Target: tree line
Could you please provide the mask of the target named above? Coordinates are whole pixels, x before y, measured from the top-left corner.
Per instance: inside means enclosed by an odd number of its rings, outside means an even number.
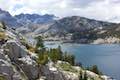
[[[44,65],[45,64],[49,61],[49,59],[53,61],[53,62],[57,62],[58,60],[65,61],[71,64],[71,65],[75,65],[75,56],[66,52],[64,52],[61,50],[61,46],[58,46],[58,48],[54,48],[48,49],[45,48],[44,43],[41,36],[39,36],[35,38],[37,41],[36,47],[36,51],[35,52],[38,56],[37,62],[40,64]]]

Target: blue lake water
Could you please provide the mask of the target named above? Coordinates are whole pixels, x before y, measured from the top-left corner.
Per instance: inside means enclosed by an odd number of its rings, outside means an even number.
[[[117,80],[120,80],[120,44],[104,44],[100,45],[84,44],[77,44],[69,43],[61,44],[57,42],[54,44],[50,44],[47,42],[45,42],[46,47],[51,48],[55,48],[59,46],[59,45],[61,46],[63,51],[66,51],[70,53],[70,54],[74,54],[76,58],[76,61],[82,62],[83,66],[88,67],[86,66],[97,65],[100,70],[105,74],[114,78]]]

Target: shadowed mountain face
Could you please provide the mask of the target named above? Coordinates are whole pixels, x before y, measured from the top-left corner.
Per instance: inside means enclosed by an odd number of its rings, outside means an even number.
[[[119,33],[120,29],[119,24],[112,23],[100,21],[95,20],[82,17],[77,16],[73,16],[71,17],[66,17],[56,21],[52,24],[49,26],[48,30],[45,30],[47,31],[42,34],[44,34],[48,36],[48,35],[51,36],[52,34],[52,38],[54,35],[54,37],[56,36],[63,37],[68,40],[72,40],[76,42],[76,41],[82,43],[90,43],[100,38],[105,39],[105,38],[114,37],[120,38],[120,31]],[[70,37],[69,39],[67,38]]]
[[[67,17],[54,22],[53,26],[52,24],[51,27],[52,29],[57,28],[60,30],[71,33],[73,32],[77,32],[91,29],[98,28],[106,28],[111,26],[115,26],[117,24],[112,23],[99,21],[95,20],[82,17],[77,16],[73,16],[71,17]]]

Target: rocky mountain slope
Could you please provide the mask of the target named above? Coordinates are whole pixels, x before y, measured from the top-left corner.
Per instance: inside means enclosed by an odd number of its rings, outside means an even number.
[[[50,29],[47,31],[52,34],[56,34],[57,32],[57,35],[62,36],[65,34],[69,33],[82,32],[93,29],[103,29],[104,28],[105,29],[111,27],[112,26],[113,27],[117,24],[105,22],[95,20],[82,17],[77,16],[73,16],[71,17],[66,17],[56,21],[51,25],[50,24]]]
[[[26,25],[31,23],[32,24],[39,24],[48,23],[54,21],[55,18],[58,18],[53,15],[45,14],[45,15],[31,14],[21,14],[13,16],[8,12],[1,9],[0,10],[0,21],[4,21],[9,27],[15,27],[13,28],[24,26],[28,26]]]
[[[120,43],[120,24],[113,23],[100,21],[92,19],[89,19],[84,17],[76,16],[66,17],[59,19],[55,19],[58,18],[53,15],[45,14],[47,15],[29,14],[20,14],[15,16],[11,16],[8,11],[4,11],[0,9],[0,21],[2,21],[8,25],[10,27],[15,27],[18,32],[25,35],[25,36],[29,37],[33,37],[41,35],[44,36],[45,39],[43,40],[60,40],[64,42],[69,42],[86,43],[98,44],[105,43]]]
[[[11,30],[13,29],[7,27],[1,23],[0,24],[0,58],[0,80],[80,80],[80,76],[79,72],[82,71],[82,73],[87,74],[89,80],[113,80],[108,77],[104,75],[99,75],[87,70],[82,69],[81,67],[75,66],[70,65],[68,62],[58,61],[56,62],[58,63],[53,63],[50,59],[48,63],[47,63],[41,67],[38,64],[36,60],[38,57],[35,53],[27,49],[27,46],[24,46],[29,43],[25,41],[26,38],[19,34],[14,30]],[[67,70],[63,67],[68,65]]]
[[[100,21],[95,20],[82,17],[77,16],[73,16],[71,17],[67,17],[60,19],[48,24],[36,25],[32,26],[24,27],[17,28],[17,30],[18,32],[26,34],[27,36],[36,35],[41,35],[45,37],[45,40],[65,40],[62,42],[71,42],[86,43],[118,43],[120,42],[119,37],[120,39],[120,28],[119,24],[106,22]],[[108,39],[113,38],[113,40],[111,41]],[[99,42],[99,39],[102,39],[104,40],[102,40]],[[106,39],[108,40],[105,40]]]
[[[61,34],[65,33],[63,34],[67,33],[71,33],[83,31],[93,29],[97,28],[96,29],[108,28],[112,26],[116,26],[118,24],[106,22],[100,21],[95,20],[86,18],[84,17],[77,16],[73,16],[71,17],[66,17],[55,21],[50,24],[49,24],[49,29],[47,29],[49,33],[54,33],[52,34],[61,33]],[[45,25],[41,25],[44,26],[48,25],[48,24],[43,24]],[[39,28],[42,26],[40,25],[38,28]]]

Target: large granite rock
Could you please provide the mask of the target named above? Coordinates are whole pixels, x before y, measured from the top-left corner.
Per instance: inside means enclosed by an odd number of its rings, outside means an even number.
[[[4,52],[7,56],[8,55],[12,63],[14,63],[15,66],[21,68],[22,70],[29,80],[33,80],[38,78],[39,71],[38,73],[39,70],[38,69],[37,63],[33,60],[29,54],[30,53],[26,50],[27,49],[22,46],[21,47],[21,43],[20,45],[17,41],[8,41],[4,46],[5,49]]]
[[[41,70],[42,74],[42,75],[46,76],[46,80],[68,80],[66,79],[65,79],[61,72],[60,72],[57,70],[51,70],[46,66],[44,66],[44,68],[43,66]],[[55,67],[55,69],[56,69],[56,68]]]
[[[15,67],[14,69],[14,67],[9,60],[9,59],[3,52],[1,48],[0,53],[0,75],[1,75],[7,80],[23,80],[20,74],[16,69]]]
[[[36,80],[38,78],[39,70],[39,69],[35,61],[30,58],[30,56],[24,56],[26,57],[19,58],[17,62],[17,63],[22,69],[28,77],[29,80],[34,80],[35,79]]]
[[[8,41],[4,46],[5,50],[6,48],[5,52],[9,57],[12,61],[15,61],[19,58],[23,57],[27,55],[27,51],[24,50],[26,49],[23,49],[21,45],[19,45],[16,41],[12,40],[10,41]]]

